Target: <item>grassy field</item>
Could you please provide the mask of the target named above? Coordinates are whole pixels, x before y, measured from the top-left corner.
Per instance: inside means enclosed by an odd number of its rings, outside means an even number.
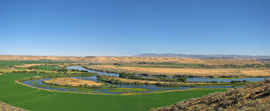
[[[45,70],[50,71],[55,67],[43,65],[36,65],[32,67],[38,67],[37,71],[38,70]]]
[[[152,65],[178,65],[191,66],[199,66],[204,64],[199,64],[185,63],[149,63]]]
[[[158,93],[139,95],[99,95],[83,94],[75,93],[55,92],[51,92],[28,87],[14,82],[16,80],[32,76],[36,76],[47,75],[45,74],[29,74],[15,73],[13,74],[6,74],[0,75],[0,100],[14,106],[23,108],[28,110],[37,111],[61,111],[78,110],[83,111],[81,110],[109,111],[107,110],[114,111],[142,111],[149,110],[153,107],[160,107],[175,103],[181,100],[186,99],[200,97],[209,93],[212,93],[216,91],[226,91],[226,89],[218,89],[196,90],[181,91],[175,92]]]
[[[183,67],[171,67],[157,66],[127,66],[123,65],[119,65],[115,67],[144,67],[148,68],[146,67],[151,68],[185,68]]]
[[[49,61],[37,60],[35,60],[20,61],[7,61],[4,60],[0,61],[1,66],[2,65],[6,65],[4,66],[9,65],[19,65],[30,64],[34,64],[49,63],[68,63],[66,62]]]

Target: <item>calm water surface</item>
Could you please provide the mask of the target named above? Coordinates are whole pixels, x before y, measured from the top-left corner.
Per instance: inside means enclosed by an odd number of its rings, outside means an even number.
[[[120,94],[124,92],[124,91],[139,92],[143,92],[141,91],[132,90],[132,88],[137,88],[144,89],[146,93],[147,92],[156,91],[169,90],[182,89],[201,88],[233,88],[233,86],[209,86],[189,87],[164,87],[153,85],[129,85],[121,84],[123,85],[106,83],[109,86],[115,86],[118,88],[108,88],[107,86],[101,87],[103,88],[90,89],[86,88],[60,87],[52,85],[47,85],[49,84],[42,83],[41,79],[37,80],[24,81],[23,83],[34,87],[38,87],[40,88],[53,90],[62,91],[80,92],[93,93],[97,93],[116,94]],[[229,82],[232,80],[238,80],[257,81],[261,81],[265,79],[263,78],[250,78],[230,79],[212,79],[205,77],[200,77],[198,78],[187,78],[188,81],[218,81]],[[102,72],[86,69],[80,66],[67,66],[67,69],[73,69],[86,70],[89,72],[97,73],[101,75],[105,75],[110,76],[119,77],[119,74],[113,73]],[[93,76],[89,77],[73,77],[75,78],[89,80],[93,81],[97,81],[97,77],[96,76]],[[49,80],[52,78],[46,78],[42,80]],[[145,77],[149,77],[150,76],[143,76]],[[152,76],[150,77],[155,77],[156,76]]]

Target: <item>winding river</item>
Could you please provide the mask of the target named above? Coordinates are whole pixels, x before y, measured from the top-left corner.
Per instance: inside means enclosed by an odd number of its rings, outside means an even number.
[[[181,89],[200,88],[233,88],[233,86],[208,86],[188,87],[164,87],[153,85],[127,85],[123,84],[119,85],[120,84],[115,84],[105,83],[108,85],[101,88],[90,88],[64,87],[62,85],[62,87],[51,85],[46,84],[41,81],[41,79],[37,80],[33,80],[25,81],[23,83],[28,85],[31,86],[45,89],[61,91],[79,92],[92,93],[96,93],[115,94],[119,94],[127,92],[127,91],[132,92],[144,92],[159,91],[170,90]],[[238,80],[257,81],[261,81],[265,79],[263,78],[250,78],[230,79],[215,79],[203,77],[198,77],[200,78],[187,78],[188,81],[218,81],[229,82],[232,80]],[[102,72],[91,70],[86,69],[80,66],[67,66],[67,69],[73,69],[86,70],[89,72],[97,73],[101,75],[105,75],[110,76],[119,77],[119,74],[113,73]],[[89,80],[93,81],[97,81],[97,77],[96,76],[93,76],[89,77],[73,77],[75,78]],[[46,78],[42,80],[49,80],[52,78]],[[110,86],[114,86],[114,88],[109,88]],[[150,76],[146,76],[144,77],[148,77]]]

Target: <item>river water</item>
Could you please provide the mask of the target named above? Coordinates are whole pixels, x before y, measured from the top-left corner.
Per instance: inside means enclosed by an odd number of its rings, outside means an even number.
[[[266,78],[245,78],[229,79],[220,79],[216,78],[200,77],[195,77],[193,78],[189,77],[188,76],[187,81],[213,81],[222,82],[220,81],[227,82],[231,82],[233,80],[237,80],[241,81],[245,80],[250,81],[261,81],[265,79]],[[92,72],[97,73],[103,75],[118,77],[119,77],[119,74],[113,73],[102,72],[98,71],[90,70],[84,68],[80,66],[67,66],[67,69],[72,69],[87,70],[88,72]],[[138,75],[136,76],[149,77],[157,77],[155,76],[146,76]],[[169,77],[167,78],[171,78],[173,77]]]
[[[105,83],[109,86],[114,86],[117,88],[109,88],[106,86],[105,86],[101,88],[96,88],[87,89],[89,88],[66,87],[62,87],[51,85],[46,84],[41,81],[41,79],[37,80],[24,81],[23,83],[31,86],[45,89],[61,91],[79,92],[92,93],[96,93],[115,94],[120,94],[126,92],[124,91],[137,92],[144,92],[142,91],[148,92],[155,91],[170,90],[181,89],[200,88],[233,88],[233,86],[207,86],[189,87],[164,87],[153,85],[127,85],[123,84],[119,85],[120,84],[115,84]],[[251,78],[231,79],[212,79],[204,77],[199,77],[201,78],[187,78],[188,81],[218,81],[229,82],[232,80],[238,80],[257,81],[261,81],[265,79],[263,78]],[[113,73],[102,72],[91,70],[86,69],[80,66],[67,66],[67,69],[73,69],[86,70],[89,72],[97,73],[101,75],[105,75],[110,76],[119,77],[119,74]],[[89,77],[73,77],[75,78],[82,79],[86,80],[97,81],[97,77],[96,76],[93,76]],[[52,78],[46,78],[42,80],[49,80]],[[148,77],[150,76],[146,76],[144,77]],[[137,89],[135,90],[132,89]]]

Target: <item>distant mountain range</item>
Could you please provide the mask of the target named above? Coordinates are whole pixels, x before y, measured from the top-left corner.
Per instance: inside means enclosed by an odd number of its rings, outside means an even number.
[[[190,58],[229,58],[238,57],[253,58],[270,58],[270,56],[264,56],[256,55],[258,56],[246,55],[218,55],[220,54],[213,55],[209,55],[197,54],[199,55],[191,54],[177,54],[167,53],[163,54],[147,53],[143,53],[145,54],[139,54],[134,56],[137,57],[175,57]]]

